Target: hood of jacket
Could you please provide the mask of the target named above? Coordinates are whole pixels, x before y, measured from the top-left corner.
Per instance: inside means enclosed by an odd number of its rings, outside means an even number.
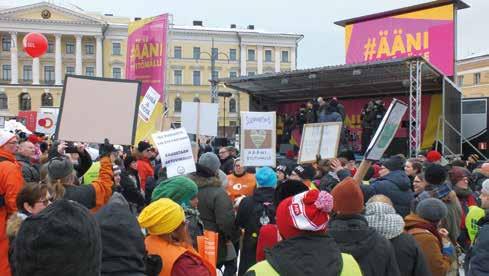
[[[412,213],[413,214],[410,214],[404,218],[405,222],[405,229],[409,229],[414,227],[417,224],[422,223],[426,224],[430,224],[432,223],[422,218],[417,215]]]
[[[396,170],[398,171],[392,171],[388,174],[383,177],[380,177],[380,178],[376,180],[378,181],[386,180],[392,182],[402,191],[409,191],[411,187],[411,183],[409,178],[405,172],[400,170]]]
[[[275,192],[275,188],[265,187],[261,188],[256,188],[252,196],[254,200],[261,203],[264,202],[273,202],[274,192]]]
[[[218,176],[204,176],[200,175],[197,173],[193,173],[188,175],[187,176],[187,177],[194,181],[197,185],[199,189],[209,187],[222,187],[222,183]]]
[[[337,216],[330,221],[328,227],[328,232],[334,239],[340,248],[342,252],[350,254],[357,260],[370,253],[370,251],[382,237],[372,228],[368,226],[367,220],[362,215],[353,215],[351,216]]]
[[[24,162],[28,164],[32,164],[31,163],[29,158],[18,153],[15,154],[16,160]]]
[[[340,275],[343,266],[341,252],[334,240],[328,236],[300,236],[282,241],[272,248],[266,251],[266,259],[273,268],[277,271],[279,275],[284,276],[318,275],[327,276]]]
[[[16,163],[15,155],[9,152],[2,149],[0,149],[0,157],[3,158],[4,158],[12,162]]]

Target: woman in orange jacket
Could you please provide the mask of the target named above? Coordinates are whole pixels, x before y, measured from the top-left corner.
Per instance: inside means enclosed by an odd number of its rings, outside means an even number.
[[[149,255],[159,255],[162,261],[163,267],[159,274],[161,276],[182,276],[186,275],[215,276],[217,271],[210,263],[199,255],[192,247],[192,243],[190,237],[187,232],[184,212],[182,207],[168,198],[162,198],[148,205],[141,213],[138,219],[140,226],[147,229],[149,233],[145,240],[146,249]]]

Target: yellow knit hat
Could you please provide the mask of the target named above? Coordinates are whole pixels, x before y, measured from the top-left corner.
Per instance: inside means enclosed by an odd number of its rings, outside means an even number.
[[[184,221],[185,217],[184,212],[182,207],[173,201],[167,198],[162,198],[152,203],[145,208],[143,210],[139,216],[138,221],[141,227],[146,228],[150,234],[156,235],[167,234],[172,232],[180,226]]]

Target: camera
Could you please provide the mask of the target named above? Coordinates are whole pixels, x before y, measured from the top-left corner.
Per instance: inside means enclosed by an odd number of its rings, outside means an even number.
[[[78,153],[78,149],[76,148],[76,144],[72,142],[67,142],[67,146],[65,150],[65,153]]]

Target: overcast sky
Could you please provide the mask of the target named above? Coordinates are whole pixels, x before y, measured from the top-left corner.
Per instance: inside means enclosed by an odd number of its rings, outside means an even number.
[[[168,12],[173,14],[175,25],[191,25],[193,20],[203,20],[205,26],[214,27],[228,27],[232,22],[240,26],[255,25],[256,29],[277,32],[290,32],[304,34],[304,38],[299,45],[298,68],[307,68],[344,63],[344,33],[343,28],[332,24],[335,21],[398,8],[415,4],[424,3],[430,0],[277,0],[158,0],[138,0],[134,1],[122,0],[73,0],[63,2],[72,3],[88,11],[97,11],[116,15],[132,17],[146,17]],[[489,25],[489,0],[465,0],[472,8],[459,11],[458,24],[458,57],[462,58],[470,54],[480,52],[489,52],[489,37],[487,29]],[[40,1],[18,0],[0,0],[1,5],[21,5],[35,3]]]

